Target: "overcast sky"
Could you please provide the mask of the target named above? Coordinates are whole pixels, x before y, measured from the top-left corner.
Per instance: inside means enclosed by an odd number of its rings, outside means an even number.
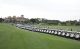
[[[20,16],[22,14],[27,18],[44,18],[56,20],[62,20],[60,21],[71,20],[76,20],[80,19],[80,0],[0,0],[0,17],[3,16],[1,17],[11,16],[9,15],[14,16],[12,15]]]

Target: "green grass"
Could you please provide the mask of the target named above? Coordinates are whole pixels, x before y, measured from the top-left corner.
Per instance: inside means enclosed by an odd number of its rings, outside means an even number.
[[[46,27],[52,28],[55,29],[61,29],[69,31],[71,31],[72,28],[72,31],[76,31],[80,32],[80,26],[64,26],[52,25],[36,25],[42,28],[43,26],[43,28]]]
[[[80,49],[80,41],[79,41],[68,39],[65,38],[52,35],[45,34],[43,33],[33,32],[25,30],[20,29],[15,27],[16,26],[12,26],[9,24],[0,24],[0,49]]]
[[[80,33],[80,26],[52,26],[52,27],[56,29],[61,29],[70,31],[72,28],[72,31],[79,31]],[[51,26],[50,26],[50,27],[51,27]]]

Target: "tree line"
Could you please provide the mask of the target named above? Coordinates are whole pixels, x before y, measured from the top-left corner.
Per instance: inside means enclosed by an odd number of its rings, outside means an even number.
[[[78,26],[80,25],[80,21],[74,20],[70,20],[62,22],[63,21],[57,20],[50,20],[43,18],[35,18],[27,19],[29,18],[24,18],[24,15],[21,15],[21,17],[11,16],[13,17],[9,16],[8,17],[3,19],[4,18],[0,18],[0,22],[13,23],[20,23],[33,24],[41,24],[39,23],[50,25],[56,25],[69,26],[71,25]]]

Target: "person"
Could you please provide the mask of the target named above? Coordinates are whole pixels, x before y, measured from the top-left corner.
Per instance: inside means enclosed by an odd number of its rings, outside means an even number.
[[[72,27],[71,30],[72,32]]]

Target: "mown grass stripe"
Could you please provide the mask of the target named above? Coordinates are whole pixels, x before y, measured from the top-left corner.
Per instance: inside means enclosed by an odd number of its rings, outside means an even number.
[[[60,37],[59,37],[52,35],[45,34],[36,32],[33,32],[21,29],[16,28],[16,27],[9,24],[0,24],[0,49],[80,49],[80,42],[78,41],[73,40]]]

